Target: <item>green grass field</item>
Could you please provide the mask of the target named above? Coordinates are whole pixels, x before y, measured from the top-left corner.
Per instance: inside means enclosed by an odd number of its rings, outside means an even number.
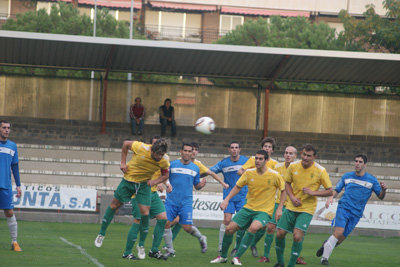
[[[129,225],[117,224],[110,225],[106,238],[101,248],[96,248],[93,243],[99,229],[99,225],[91,224],[32,222],[19,221],[19,243],[24,251],[20,253],[10,251],[10,239],[6,221],[3,218],[0,222],[0,266],[52,266],[56,265],[91,266],[97,266],[89,257],[105,266],[130,266],[134,264],[142,266],[165,266],[169,265],[180,266],[199,266],[210,265],[209,261],[217,255],[218,230],[214,229],[200,229],[208,238],[209,251],[201,255],[198,241],[182,230],[174,243],[177,256],[166,261],[146,258],[140,261],[131,261],[120,258],[125,247],[126,235],[129,229]],[[400,266],[400,238],[382,238],[362,236],[352,236],[335,250],[330,260],[331,266],[360,266],[364,267],[375,266]],[[315,257],[315,252],[330,234],[311,234],[306,236],[302,254],[309,266],[319,266],[319,258]],[[258,263],[256,258],[252,257],[249,250],[241,258],[243,265],[252,266],[268,265],[272,267],[276,262],[275,249],[271,253],[272,262],[267,264],[263,263]],[[288,261],[292,237],[288,235],[285,254]],[[146,241],[146,253],[150,247],[152,229]],[[259,253],[263,251],[261,240],[258,245]],[[82,253],[76,246],[80,246],[86,255]]]

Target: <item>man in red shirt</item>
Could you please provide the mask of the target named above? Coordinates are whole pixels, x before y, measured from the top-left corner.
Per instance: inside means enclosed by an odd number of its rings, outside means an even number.
[[[130,109],[131,129],[132,135],[136,135],[136,127],[138,124],[138,129],[137,134],[142,136],[143,130],[145,113],[145,109],[143,105],[141,104],[141,100],[140,96],[135,98],[135,103],[131,105]]]

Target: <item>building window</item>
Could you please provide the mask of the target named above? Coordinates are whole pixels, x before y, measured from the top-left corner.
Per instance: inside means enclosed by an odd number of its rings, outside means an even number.
[[[0,19],[7,19],[10,15],[10,0],[0,0]]]
[[[154,39],[164,39],[169,40],[188,41],[197,42],[201,41],[201,14],[182,13],[176,12],[154,11],[147,11],[145,18],[145,24],[146,32],[149,38]]]
[[[223,36],[228,33],[235,29],[238,25],[242,25],[244,22],[244,16],[224,15],[220,15],[220,23],[219,32],[220,36]]]

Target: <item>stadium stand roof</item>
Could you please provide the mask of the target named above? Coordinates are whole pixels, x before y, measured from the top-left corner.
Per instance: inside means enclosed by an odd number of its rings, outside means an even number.
[[[307,82],[385,86],[400,86],[400,54],[393,54],[296,49],[189,43],[164,41],[136,40],[38,33],[7,31],[0,31],[0,65],[5,66],[35,67],[120,72],[145,73],[210,77],[253,79],[261,81],[280,81]]]

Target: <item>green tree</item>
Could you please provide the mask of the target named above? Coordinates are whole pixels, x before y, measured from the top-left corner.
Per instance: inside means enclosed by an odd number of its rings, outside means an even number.
[[[345,31],[340,36],[345,41],[347,46],[352,47],[361,48],[368,51],[372,51],[396,53],[400,53],[400,1],[396,0],[383,0],[383,5],[387,12],[386,17],[382,17],[376,13],[373,5],[366,6],[366,10],[364,13],[364,19],[357,19],[351,16],[344,10],[341,11],[339,15],[344,24]]]
[[[335,29],[330,28],[326,23],[312,23],[304,17],[294,17],[284,18],[277,16],[273,16],[269,19],[259,18],[255,20],[247,20],[244,24],[239,26],[234,30],[226,35],[215,42],[221,44],[259,46],[271,47],[294,48],[333,50],[344,50],[344,43],[342,39],[337,39],[335,35]],[[246,87],[255,87],[256,81],[250,80],[224,79],[211,79],[214,83],[220,85]],[[278,87],[284,87],[290,83],[281,83]],[[304,88],[304,83],[301,87]]]

